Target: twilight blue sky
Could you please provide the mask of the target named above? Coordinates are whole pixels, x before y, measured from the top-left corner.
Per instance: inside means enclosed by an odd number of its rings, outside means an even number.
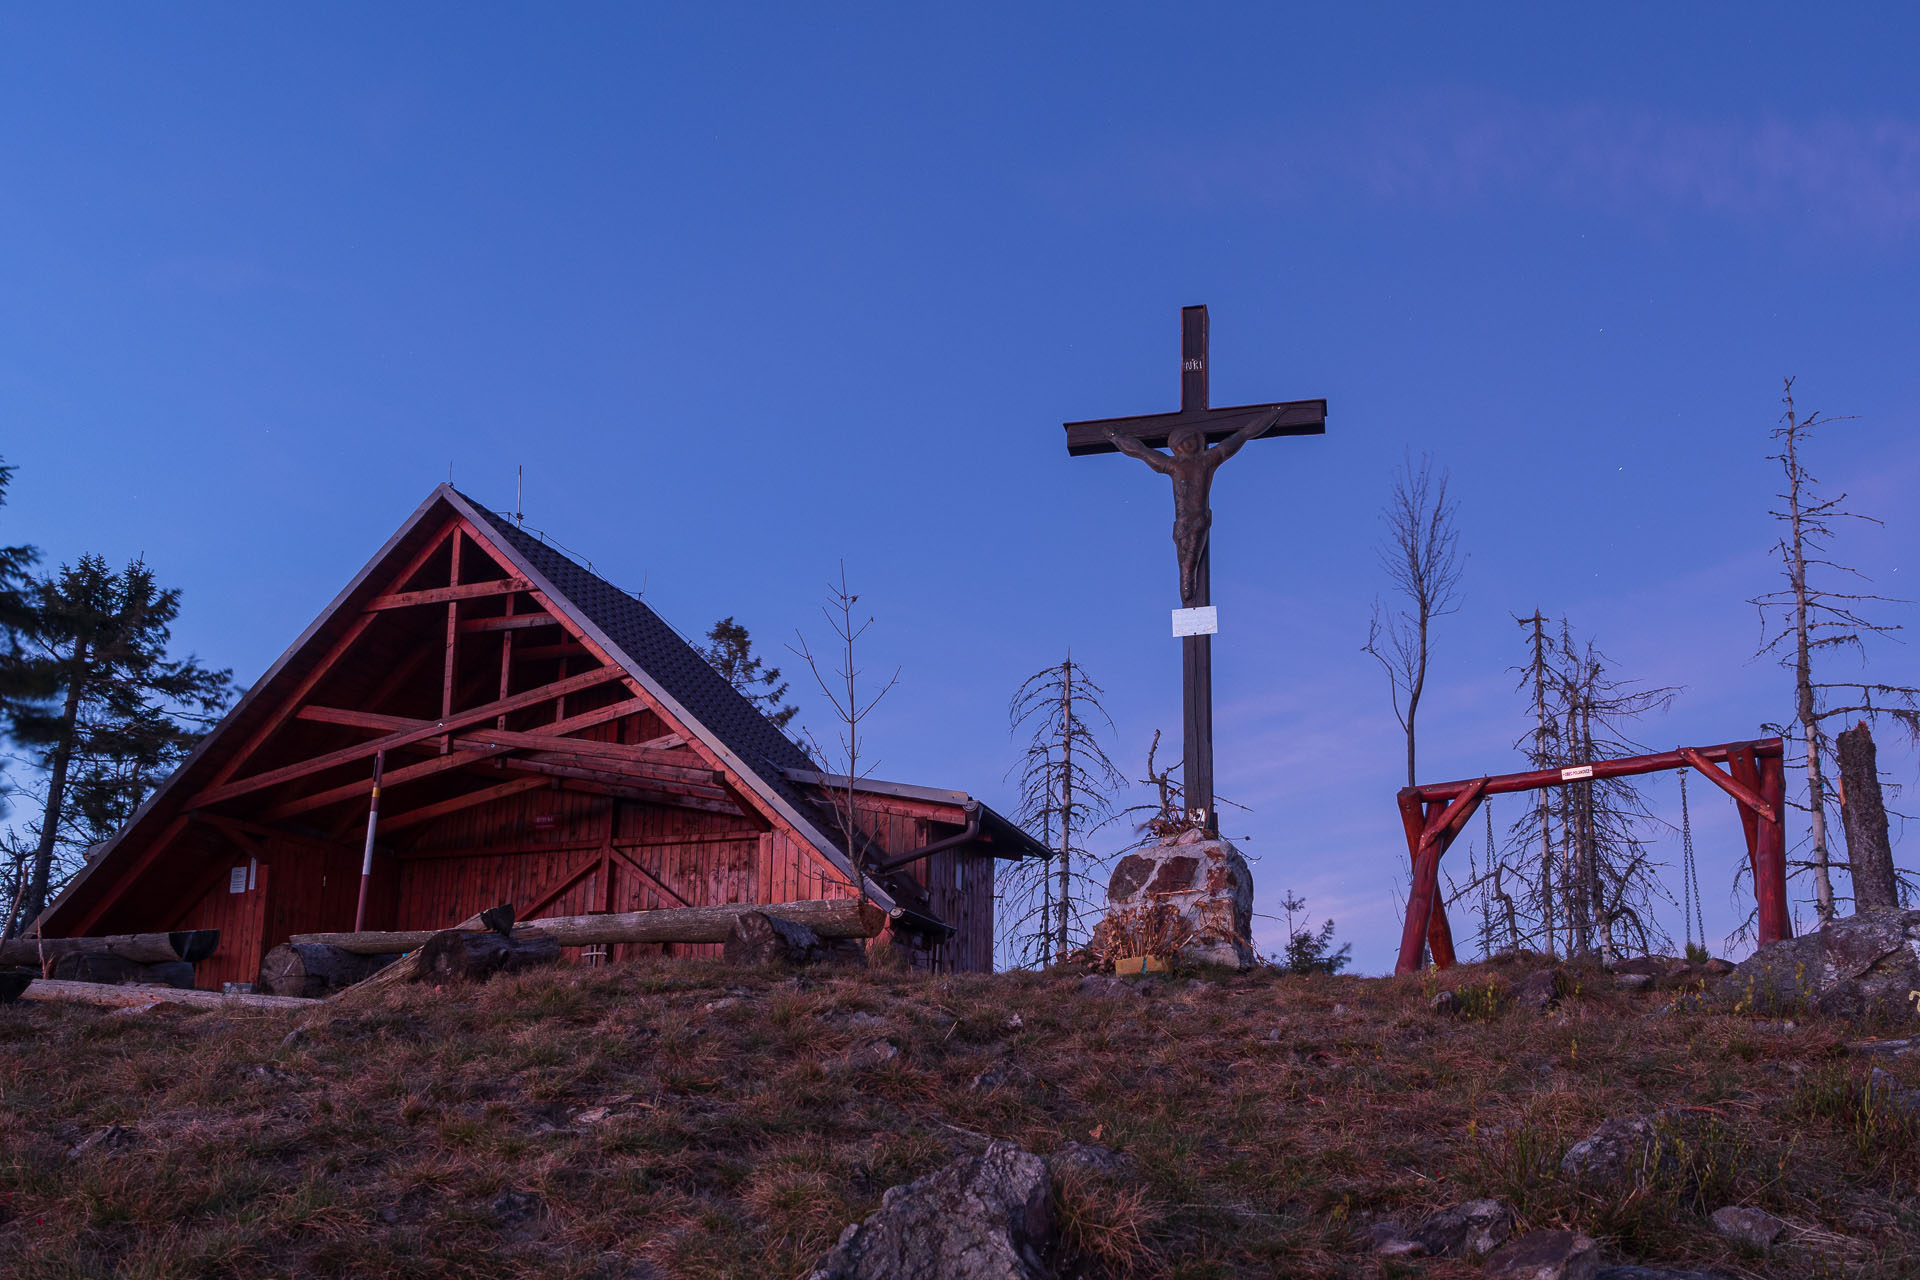
[[[181,641],[251,680],[447,472],[478,499],[509,508],[524,464],[528,518],[691,634],[731,612],[773,650],[798,626],[823,635],[816,604],[839,559],[878,618],[866,655],[903,676],[873,722],[879,774],[1011,799],[1005,702],[1023,675],[1071,650],[1108,689],[1116,757],[1134,774],[1154,727],[1179,728],[1166,483],[1124,457],[1066,458],[1060,421],[1176,407],[1179,305],[1212,307],[1215,403],[1327,396],[1329,435],[1255,444],[1223,472],[1216,491],[1217,719],[1221,790],[1254,808],[1228,824],[1255,856],[1264,912],[1288,886],[1337,919],[1363,971],[1391,966],[1403,845],[1393,801],[1401,751],[1380,675],[1359,649],[1380,577],[1371,552],[1392,464],[1411,448],[1451,468],[1467,562],[1463,609],[1440,629],[1421,771],[1432,780],[1516,767],[1518,614],[1566,614],[1630,675],[1687,690],[1642,736],[1659,747],[1748,736],[1789,711],[1783,673],[1757,660],[1751,596],[1771,587],[1768,440],[1783,374],[1799,377],[1802,407],[1858,416],[1824,438],[1816,470],[1887,524],[1848,530],[1845,555],[1901,596],[1917,544],[1920,293],[1920,17],[1899,9],[1609,5],[1572,18],[1561,7],[1407,6],[694,6],[15,6],[0,14],[0,453],[21,469],[0,537],[37,541],[51,557],[143,555],[187,594]],[[1732,926],[1728,883],[1741,846],[1728,802],[1695,806],[1713,931]],[[1886,644],[1872,659],[1881,678],[1920,683],[1913,648]],[[1890,735],[1882,750],[1893,781],[1920,781]],[[816,728],[824,702],[794,683]]]

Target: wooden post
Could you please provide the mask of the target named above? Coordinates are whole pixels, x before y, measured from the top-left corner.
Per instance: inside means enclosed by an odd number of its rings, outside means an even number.
[[[1784,817],[1785,801],[1783,757],[1769,756],[1759,760],[1761,796],[1773,808],[1774,820],[1760,819],[1754,874],[1759,942],[1763,944],[1790,939],[1793,935],[1787,900]]]
[[[1187,809],[1201,811],[1208,834],[1217,834],[1218,826],[1214,803],[1211,658],[1211,635],[1182,637],[1183,692],[1183,792]],[[1209,408],[1209,314],[1204,306],[1182,307],[1181,415],[1204,414]],[[1210,542],[1201,550],[1194,581],[1194,599],[1182,602],[1183,607],[1202,607],[1210,604]]]
[[[369,811],[363,855],[363,863],[354,928],[355,932],[364,931],[379,814],[381,780],[384,763],[384,750],[375,754]]]

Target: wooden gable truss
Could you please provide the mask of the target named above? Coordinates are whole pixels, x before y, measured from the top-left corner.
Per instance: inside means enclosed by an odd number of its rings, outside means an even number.
[[[443,486],[41,918],[50,936],[96,933],[137,920],[222,928],[233,941],[202,966],[201,985],[252,978],[261,952],[292,933],[352,926],[376,758],[383,763],[375,861],[366,925],[381,928],[442,928],[496,901],[512,901],[522,916],[865,894],[895,917],[927,922],[926,873],[864,884],[815,811],[791,799],[684,711],[454,491]],[[959,818],[945,808],[892,835],[891,850],[937,843]]]

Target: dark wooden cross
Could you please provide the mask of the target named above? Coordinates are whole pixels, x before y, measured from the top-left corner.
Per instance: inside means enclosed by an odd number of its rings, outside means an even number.
[[[1254,438],[1325,434],[1325,399],[1211,408],[1209,404],[1208,313],[1203,305],[1182,308],[1181,408],[1173,413],[1064,423],[1069,454],[1073,456],[1120,451],[1116,436],[1153,450],[1167,445],[1175,433],[1197,428],[1208,447],[1223,440],[1237,441],[1260,421],[1271,420]],[[1183,779],[1185,803],[1211,833],[1218,830],[1214,811],[1211,705],[1211,635],[1183,636]],[[1210,543],[1202,520],[1197,562],[1190,584],[1183,583],[1182,603],[1186,608],[1210,605]],[[1179,481],[1176,477],[1176,543],[1180,540]],[[1215,466],[1225,455],[1215,454]]]

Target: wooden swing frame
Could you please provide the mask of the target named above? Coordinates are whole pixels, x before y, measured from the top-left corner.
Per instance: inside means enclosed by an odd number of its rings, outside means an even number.
[[[1564,768],[1509,774],[1403,788],[1397,795],[1414,872],[1396,972],[1402,975],[1420,968],[1423,940],[1438,969],[1457,963],[1450,926],[1438,890],[1438,862],[1487,796],[1670,770],[1695,768],[1735,800],[1743,827],[1758,907],[1758,937],[1763,944],[1793,937],[1786,899],[1784,818],[1785,798],[1782,738],[1775,737],[1614,759]]]

